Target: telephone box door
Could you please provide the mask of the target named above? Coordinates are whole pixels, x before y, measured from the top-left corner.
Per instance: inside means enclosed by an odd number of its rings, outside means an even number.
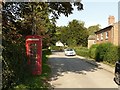
[[[40,75],[42,72],[42,38],[39,36],[35,35],[33,36],[27,36],[26,39],[26,51],[28,59],[28,64],[33,75]]]

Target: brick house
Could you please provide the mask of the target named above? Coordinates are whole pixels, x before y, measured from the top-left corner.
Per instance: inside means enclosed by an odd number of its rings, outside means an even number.
[[[120,30],[118,30],[118,26],[120,29],[120,21],[116,23],[115,22],[115,17],[113,16],[109,16],[108,21],[108,25],[110,25],[100,30],[95,32],[96,36],[95,40],[96,44],[107,42],[109,42],[113,43],[113,44],[118,46],[119,44],[120,46]]]

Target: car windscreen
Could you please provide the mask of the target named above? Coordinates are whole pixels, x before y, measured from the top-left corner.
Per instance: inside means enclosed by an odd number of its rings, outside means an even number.
[[[73,51],[73,49],[68,49],[65,51]]]

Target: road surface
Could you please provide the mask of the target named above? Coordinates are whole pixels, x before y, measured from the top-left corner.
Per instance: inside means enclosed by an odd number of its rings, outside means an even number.
[[[76,56],[66,56],[65,57],[64,52],[54,52],[52,53],[54,54],[50,55],[49,60],[50,66],[51,64],[52,72],[51,79],[49,83],[55,88],[118,88],[118,86],[114,83],[113,78],[114,77],[113,73],[111,73],[105,70],[99,68],[89,63],[88,63],[81,59]]]

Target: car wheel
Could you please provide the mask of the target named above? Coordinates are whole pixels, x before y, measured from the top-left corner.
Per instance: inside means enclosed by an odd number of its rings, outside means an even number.
[[[120,85],[120,75],[117,71],[115,74],[115,78],[114,79],[117,84]]]

